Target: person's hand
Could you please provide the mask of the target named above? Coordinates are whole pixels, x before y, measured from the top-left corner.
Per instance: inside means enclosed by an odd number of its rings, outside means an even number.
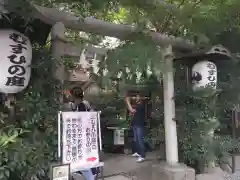
[[[130,111],[132,114],[136,113],[136,110],[132,108],[131,107]]]

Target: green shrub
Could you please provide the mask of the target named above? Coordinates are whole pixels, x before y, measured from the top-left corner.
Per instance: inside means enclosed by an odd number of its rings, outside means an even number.
[[[0,180],[21,180],[32,179],[41,180],[41,179],[48,180],[48,172],[50,168],[50,164],[57,161],[57,113],[61,107],[58,100],[59,99],[60,85],[52,76],[52,63],[54,63],[49,51],[41,47],[34,47],[31,80],[26,90],[16,95],[16,114],[14,123],[9,122],[8,117],[2,119],[0,127]]]

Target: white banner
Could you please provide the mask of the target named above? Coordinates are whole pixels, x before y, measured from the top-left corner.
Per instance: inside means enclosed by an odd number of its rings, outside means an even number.
[[[99,156],[98,131],[98,112],[62,112],[62,164],[70,164],[71,169],[79,169],[87,167],[92,167],[99,163]]]

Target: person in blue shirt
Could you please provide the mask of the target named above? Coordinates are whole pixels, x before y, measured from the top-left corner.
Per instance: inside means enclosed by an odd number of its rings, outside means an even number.
[[[135,148],[133,148],[137,151],[131,156],[138,157],[137,162],[141,162],[145,160],[145,149],[144,136],[144,132],[145,114],[145,105],[141,98],[139,94],[137,94],[135,99],[136,101],[136,106],[137,107],[133,108],[130,102],[129,97],[126,97],[125,101],[128,109],[132,115],[131,128],[132,126],[133,134],[133,146],[135,146]]]

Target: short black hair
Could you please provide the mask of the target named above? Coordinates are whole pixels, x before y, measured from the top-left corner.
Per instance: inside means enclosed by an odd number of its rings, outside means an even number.
[[[127,96],[133,96],[140,95],[140,97],[142,93],[139,91],[135,90],[131,90],[127,92]]]
[[[78,87],[74,87],[71,91],[71,94],[76,97],[79,98],[83,98],[84,97],[84,93],[82,89],[83,88]]]

